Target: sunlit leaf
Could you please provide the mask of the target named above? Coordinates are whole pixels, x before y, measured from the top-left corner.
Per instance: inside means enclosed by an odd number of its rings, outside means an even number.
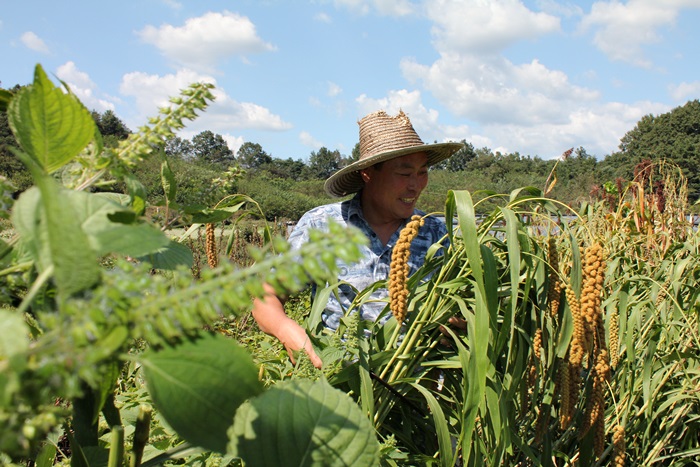
[[[161,247],[155,251],[137,259],[148,262],[156,269],[169,270],[173,270],[181,266],[191,267],[193,264],[193,257],[192,250],[187,246],[171,239],[166,245]]]
[[[31,171],[38,188],[26,190],[15,204],[12,216],[13,222],[24,243],[41,271],[53,270],[53,277],[60,292],[69,295],[94,285],[99,280],[99,267],[95,251],[90,247],[88,238],[80,224],[80,219],[72,203],[68,191],[60,188],[51,177],[43,172],[27,157],[19,151],[14,151],[18,156],[23,157]]]
[[[32,85],[21,88],[10,102],[8,110],[8,122],[21,148],[45,171],[49,173],[54,172],[77,156],[93,139],[96,126],[90,113],[73,95],[65,93],[50,81],[41,66],[37,65],[35,70],[34,81]]]
[[[323,381],[294,380],[279,383],[261,395],[243,404],[236,413],[235,422],[230,431],[229,454],[242,458],[247,465],[300,467],[305,466],[367,466],[378,465],[378,444],[371,424],[351,398]]]
[[[227,430],[232,424],[235,411],[245,400],[262,392],[263,386],[258,380],[258,371],[249,354],[232,339],[216,334],[159,351],[150,351],[140,357],[150,393],[159,412],[179,435],[191,443],[218,452],[226,452]]]

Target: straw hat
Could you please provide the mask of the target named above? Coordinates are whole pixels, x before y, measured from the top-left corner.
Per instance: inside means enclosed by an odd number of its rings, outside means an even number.
[[[361,190],[364,184],[359,171],[378,163],[402,156],[419,152],[426,152],[428,156],[428,167],[449,157],[463,147],[463,143],[450,143],[424,144],[414,129],[408,117],[401,110],[395,117],[389,116],[385,111],[379,110],[366,116],[359,121],[359,132],[360,154],[359,160],[341,169],[331,176],[324,184],[325,191],[332,196],[341,197]]]

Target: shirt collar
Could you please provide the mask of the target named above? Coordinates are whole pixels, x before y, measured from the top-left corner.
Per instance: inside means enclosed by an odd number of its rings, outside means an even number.
[[[348,204],[348,218],[352,219],[356,217],[366,222],[364,216],[361,204],[361,191],[359,191],[350,199],[346,201]]]

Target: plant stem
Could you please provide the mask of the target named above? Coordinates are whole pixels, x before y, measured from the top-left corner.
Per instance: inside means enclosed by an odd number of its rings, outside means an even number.
[[[110,446],[108,463],[108,467],[122,467],[124,458],[124,428],[121,426],[113,426],[112,428],[110,440]]]

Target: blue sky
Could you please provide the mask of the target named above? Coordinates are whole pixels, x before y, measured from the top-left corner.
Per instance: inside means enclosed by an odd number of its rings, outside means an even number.
[[[48,73],[65,81],[89,109],[102,112],[110,108],[133,130],[146,123],[168,99],[195,80],[215,83],[217,100],[180,135],[189,138],[206,129],[222,135],[234,152],[245,141],[259,143],[272,157],[307,160],[310,153],[324,147],[349,155],[357,140],[357,119],[377,109],[407,112],[423,141],[465,140],[478,147],[551,159],[571,147],[582,147],[599,159],[617,150],[620,138],[645,114],[659,115],[700,96],[700,0],[557,1],[553,0],[254,0],[226,1],[142,0],[101,1],[89,0],[0,0],[0,84],[6,88],[31,82],[35,64],[40,63]]]

